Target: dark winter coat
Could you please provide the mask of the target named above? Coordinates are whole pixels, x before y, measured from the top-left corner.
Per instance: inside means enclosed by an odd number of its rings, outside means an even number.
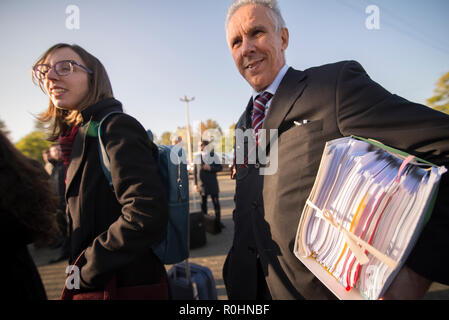
[[[67,208],[71,230],[71,263],[84,249],[86,258],[81,270],[81,288],[101,288],[115,274],[118,286],[129,286],[158,283],[165,272],[164,266],[150,248],[161,238],[168,220],[168,207],[166,195],[157,168],[157,147],[150,141],[146,132],[139,122],[132,117],[123,113],[110,116],[102,126],[102,138],[110,162],[113,191],[110,187],[102,169],[99,156],[97,130],[98,124],[105,115],[113,111],[122,111],[122,104],[114,99],[107,99],[82,110],[83,122],[74,140],[66,180],[66,192]]]
[[[209,157],[205,160],[201,154],[196,155],[195,159],[194,172],[194,182],[198,187],[201,195],[219,195],[219,189],[217,177],[216,173],[222,170],[222,166],[220,160],[217,155],[213,152],[211,152]],[[205,163],[209,164],[211,168],[209,171],[204,169],[203,170],[203,166]]]

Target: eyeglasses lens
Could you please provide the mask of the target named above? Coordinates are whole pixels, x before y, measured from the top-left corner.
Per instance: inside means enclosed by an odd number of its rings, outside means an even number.
[[[60,76],[64,76],[70,74],[72,71],[72,66],[71,62],[67,61],[61,61],[55,64],[55,72]]]
[[[57,75],[62,76],[70,75],[73,69],[72,63],[69,61],[61,61],[59,62],[58,62],[54,65],[54,69]],[[34,70],[35,76],[39,79],[44,79],[46,75],[49,71],[51,67],[45,64],[41,64],[36,66]]]

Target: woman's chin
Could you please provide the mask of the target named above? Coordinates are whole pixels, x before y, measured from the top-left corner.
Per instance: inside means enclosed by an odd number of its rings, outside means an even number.
[[[71,111],[75,109],[75,108],[68,104],[58,101],[53,101],[53,105],[58,109]]]

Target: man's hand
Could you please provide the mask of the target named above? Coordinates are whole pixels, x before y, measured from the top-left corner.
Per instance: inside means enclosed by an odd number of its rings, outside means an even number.
[[[399,272],[382,299],[387,300],[417,300],[422,298],[427,291],[432,282],[432,281],[425,278],[419,275],[409,268],[404,266]]]
[[[203,164],[202,168],[204,169],[202,170],[210,171],[211,169],[210,165],[206,163],[204,164]]]
[[[199,191],[198,185],[194,185],[194,190],[197,194]]]

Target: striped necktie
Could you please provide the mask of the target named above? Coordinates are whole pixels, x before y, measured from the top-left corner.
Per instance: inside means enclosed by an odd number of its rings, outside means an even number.
[[[252,128],[253,128],[255,133],[257,134],[259,129],[261,128],[265,117],[265,113],[266,105],[273,95],[269,92],[265,92],[258,96],[257,96],[253,104],[252,124]]]

